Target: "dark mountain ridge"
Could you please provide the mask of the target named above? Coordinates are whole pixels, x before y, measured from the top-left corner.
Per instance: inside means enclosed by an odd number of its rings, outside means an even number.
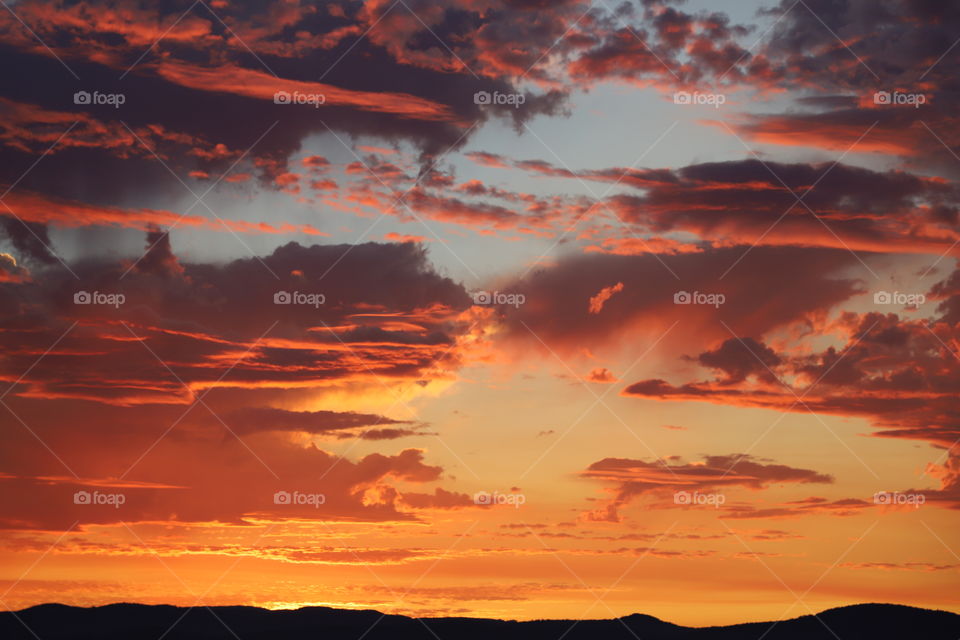
[[[755,640],[874,640],[895,639],[956,640],[960,637],[960,616],[954,613],[890,604],[860,604],[825,610],[819,613],[777,622],[769,621],[710,627],[683,627],[646,615],[636,614],[609,620],[537,620],[524,622],[476,618],[418,618],[382,614],[376,611],[310,607],[293,610],[272,610],[242,606],[224,606],[191,608],[121,603],[87,608],[47,603],[16,612],[0,612],[0,638],[11,640],[211,640],[298,640],[306,638],[329,640],[535,640]]]

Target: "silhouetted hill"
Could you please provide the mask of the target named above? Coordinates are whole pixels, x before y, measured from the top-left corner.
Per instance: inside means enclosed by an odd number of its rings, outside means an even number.
[[[960,636],[960,616],[952,613],[890,604],[862,604],[827,610],[818,614],[777,622],[757,622],[724,627],[691,628],[676,625],[639,613],[619,619],[578,621],[551,620],[522,622],[474,618],[414,618],[383,614],[370,610],[345,610],[314,606],[297,610],[274,611],[251,607],[219,607],[190,609],[163,605],[115,604],[88,609],[48,603],[17,612],[0,612],[0,638],[7,640],[123,640],[313,640],[520,640],[759,640],[877,640],[890,639],[957,640]]]

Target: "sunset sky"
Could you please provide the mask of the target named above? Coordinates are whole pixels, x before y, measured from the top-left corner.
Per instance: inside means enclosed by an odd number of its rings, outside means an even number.
[[[122,601],[183,605],[330,606],[426,616],[607,618],[639,612],[690,626],[781,619],[852,603],[891,602],[960,612],[960,49],[960,4],[935,0],[609,0],[284,0],[275,2],[4,0],[0,20],[0,608],[14,610],[46,602],[93,605]]]

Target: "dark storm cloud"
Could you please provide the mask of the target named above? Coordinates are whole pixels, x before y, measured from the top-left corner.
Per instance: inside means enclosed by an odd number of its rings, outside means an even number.
[[[481,22],[477,14],[447,6],[441,16],[420,7],[434,27],[403,30],[393,20],[414,19],[402,6],[389,12],[359,3],[294,4],[270,8],[266,17],[257,3],[230,3],[211,11],[199,4],[174,27],[174,23],[191,3],[130,5],[120,14],[108,3],[82,3],[68,7],[32,1],[18,3],[17,11],[69,66],[70,71],[33,41],[12,16],[4,15],[0,38],[5,64],[3,72],[7,110],[18,109],[18,119],[5,127],[1,182],[13,183],[41,152],[75,121],[81,121],[21,186],[99,204],[113,203],[131,193],[143,196],[179,186],[123,124],[129,126],[182,177],[192,170],[223,170],[255,144],[250,157],[276,173],[307,136],[332,130],[350,136],[368,135],[394,142],[410,142],[428,158],[466,142],[471,124],[497,115],[512,119],[517,126],[535,114],[559,114],[564,100],[562,92],[530,93],[519,107],[475,104],[476,91],[511,93],[517,91],[499,74],[477,75],[465,67],[452,72],[439,62],[432,66],[419,58],[423,53],[455,60],[437,37],[453,42],[474,32]],[[275,90],[324,92],[327,101],[321,106],[273,104]],[[76,91],[123,95],[122,105],[73,104]],[[387,17],[361,38],[376,19],[370,11]],[[90,143],[80,146],[72,141],[86,136]]]

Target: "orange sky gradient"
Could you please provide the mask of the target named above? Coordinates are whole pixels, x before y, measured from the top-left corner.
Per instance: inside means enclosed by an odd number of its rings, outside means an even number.
[[[622,13],[583,2],[525,3],[494,0],[283,2],[258,10],[242,2],[206,6],[21,0],[0,17],[0,44],[8,61],[0,109],[0,606],[9,611],[49,602],[88,606],[122,601],[180,605],[329,606],[422,616],[602,619],[642,612],[681,625],[715,625],[795,617],[853,603],[888,602],[960,612],[960,269],[960,145],[955,108],[957,8],[891,1],[889,12],[865,11],[864,0],[811,1],[806,13],[785,3],[643,2]],[[286,103],[276,93],[324,95],[319,103]],[[882,30],[890,47],[864,37]]]

